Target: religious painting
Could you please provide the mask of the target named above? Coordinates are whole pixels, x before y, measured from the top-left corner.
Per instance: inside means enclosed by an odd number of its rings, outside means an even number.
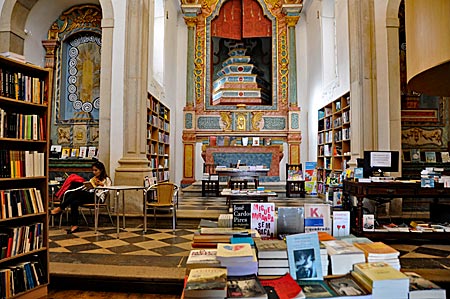
[[[401,114],[402,125],[405,126],[440,126],[444,124],[443,119],[444,102],[442,97],[434,96],[430,96],[423,94],[412,94],[414,95],[404,96],[403,95],[401,105],[402,105]]]

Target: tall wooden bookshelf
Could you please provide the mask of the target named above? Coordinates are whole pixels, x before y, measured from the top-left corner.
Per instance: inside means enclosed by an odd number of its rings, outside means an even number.
[[[350,143],[351,130],[350,129],[350,94],[347,93],[318,110],[318,127],[317,170],[318,191],[319,195],[323,195],[327,192],[329,187],[340,183],[339,178],[341,174],[347,167],[347,163],[350,159],[351,154]]]
[[[49,122],[48,95],[50,94],[49,71],[45,69],[6,58],[0,56],[0,165],[0,197],[1,201],[0,212],[0,279],[8,283],[0,285],[0,298],[39,298],[46,295],[49,278],[48,229],[48,172]]]
[[[150,167],[152,170],[152,175],[156,178],[158,182],[163,181],[169,181],[169,161],[170,145],[169,141],[170,131],[170,109],[149,93],[147,100],[147,156],[150,162]]]

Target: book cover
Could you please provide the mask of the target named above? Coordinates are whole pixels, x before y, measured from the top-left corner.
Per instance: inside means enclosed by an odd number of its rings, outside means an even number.
[[[317,163],[317,162],[316,162],[309,161],[305,162],[305,170],[304,177],[305,181],[316,181],[317,179],[316,171]]]
[[[354,246],[364,251],[367,257],[370,257],[375,256],[381,258],[387,259],[394,258],[398,258],[399,254],[401,254],[397,250],[386,244],[382,242],[374,242],[370,243],[354,243]]]
[[[260,283],[266,290],[266,291],[271,299],[271,293],[275,293],[277,297],[272,297],[275,298],[283,299],[300,298],[306,298],[302,291],[302,289],[296,281],[292,277],[288,272],[282,276],[277,278],[269,279],[260,279]]]
[[[409,278],[404,274],[398,270],[395,269],[388,264],[384,262],[370,262],[368,263],[358,263],[353,265],[353,271],[357,272],[367,279],[372,286],[375,281],[398,280],[407,280],[409,285]]]
[[[262,238],[274,238],[275,234],[275,203],[263,203],[257,202],[259,203],[251,203],[251,228],[256,230]]]
[[[220,266],[220,262],[216,259],[217,251],[217,249],[194,249],[190,251],[190,252],[186,262],[186,268],[190,268],[211,267],[215,267]]]
[[[250,229],[251,227],[251,204],[249,203],[245,203],[243,204],[234,204],[232,205],[233,217],[232,227],[235,228],[239,228]]]
[[[85,158],[87,155],[87,147],[83,146],[79,148],[79,157],[81,158]]]
[[[293,234],[300,233],[304,232],[304,207],[278,207],[277,216],[277,235],[284,234]]]
[[[88,158],[92,158],[96,156],[97,152],[97,150],[95,146],[92,146],[88,147]]]
[[[418,274],[414,272],[403,272],[409,279],[410,282],[409,287],[410,285],[409,297],[410,299],[429,298],[433,298],[446,299],[446,290],[440,287],[434,283],[424,278]]]
[[[77,148],[75,148],[71,150],[71,157],[73,158],[77,158],[79,155],[79,149]]]
[[[290,273],[295,280],[323,280],[319,241],[317,232],[312,232],[310,233],[305,233],[290,235],[286,236],[286,241]]]
[[[342,191],[334,191],[333,194],[333,207],[342,207],[342,193],[343,195]]]
[[[420,149],[411,149],[411,162],[420,162],[421,160],[420,153]]]
[[[271,239],[267,239],[267,240],[255,238],[255,245],[257,250],[257,254],[258,258],[275,259],[280,259],[287,258],[287,249],[286,242],[283,240]]]
[[[357,179],[362,178],[364,177],[363,172],[364,172],[362,167],[357,167],[359,168],[355,168],[354,171],[354,178]]]
[[[252,145],[255,146],[259,146],[260,144],[260,138],[258,137],[253,137],[252,140]]]
[[[332,235],[335,237],[341,237],[348,236],[350,233],[350,211],[333,211],[333,228]]]
[[[227,277],[227,268],[198,268],[190,270],[184,289],[184,293],[186,297],[226,297]]]
[[[300,280],[302,281],[298,281],[298,282],[302,289],[307,299],[308,298],[330,298],[335,296],[335,294],[325,281],[321,280],[308,280],[310,281]]]
[[[435,163],[436,161],[436,153],[434,152],[425,152],[425,162],[428,163]]]
[[[267,294],[265,290],[261,284],[259,278],[255,275],[247,275],[243,276],[228,276],[227,287],[227,291],[226,298],[253,298],[257,299],[262,298],[268,298]]]
[[[441,154],[441,159],[442,163],[446,163],[450,162],[450,157],[449,152],[443,152],[439,153]]]
[[[67,158],[70,156],[71,149],[69,148],[63,148],[62,150],[61,157],[62,159]]]
[[[335,293],[340,296],[351,296],[368,295],[370,296],[366,298],[371,298],[370,293],[358,284],[353,277],[349,274],[342,277],[330,278],[326,280],[328,284]],[[362,297],[357,297],[360,298]]]
[[[326,204],[304,203],[305,213],[305,232],[324,231],[331,234],[331,222],[330,205]]]
[[[236,262],[241,261],[252,261],[254,254],[250,244],[246,243],[231,244],[221,243],[217,243],[217,252],[216,256],[217,260],[222,261],[229,260],[231,259]]]
[[[374,231],[375,227],[375,223],[374,214],[363,214],[363,231]]]

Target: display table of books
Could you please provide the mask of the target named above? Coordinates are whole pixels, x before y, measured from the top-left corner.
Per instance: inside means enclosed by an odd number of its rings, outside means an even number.
[[[231,208],[231,206],[232,202],[239,201],[239,200],[247,202],[250,200],[254,200],[258,201],[267,202],[270,196],[271,197],[277,197],[277,194],[274,192],[266,190],[264,191],[258,191],[255,189],[232,190],[231,190],[226,188],[222,190],[221,195],[226,197],[226,204],[227,202],[229,208]]]
[[[282,299],[299,298],[405,299],[419,298],[442,299],[446,298],[446,290],[427,280],[416,273],[399,271],[399,251],[381,242],[373,242],[366,238],[349,236],[337,239],[326,233],[309,232],[287,235],[285,240],[263,239],[252,230],[236,229],[236,234],[232,235],[233,228],[218,228],[214,230],[219,237],[221,229],[229,236],[230,242],[216,244],[216,248],[191,250],[186,263],[186,273],[185,286],[182,298],[186,299],[193,298],[278,298]],[[198,235],[202,235],[203,230],[199,230]],[[211,231],[207,230],[210,238]]]

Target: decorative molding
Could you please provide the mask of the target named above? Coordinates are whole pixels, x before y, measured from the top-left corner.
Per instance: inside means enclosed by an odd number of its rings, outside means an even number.
[[[264,117],[264,125],[263,129],[266,130],[286,130],[287,126],[286,125],[286,118],[284,117]]]
[[[442,146],[442,141],[443,131],[441,128],[428,130],[419,128],[410,128],[412,129],[402,130],[402,143],[409,146],[432,145]]]

